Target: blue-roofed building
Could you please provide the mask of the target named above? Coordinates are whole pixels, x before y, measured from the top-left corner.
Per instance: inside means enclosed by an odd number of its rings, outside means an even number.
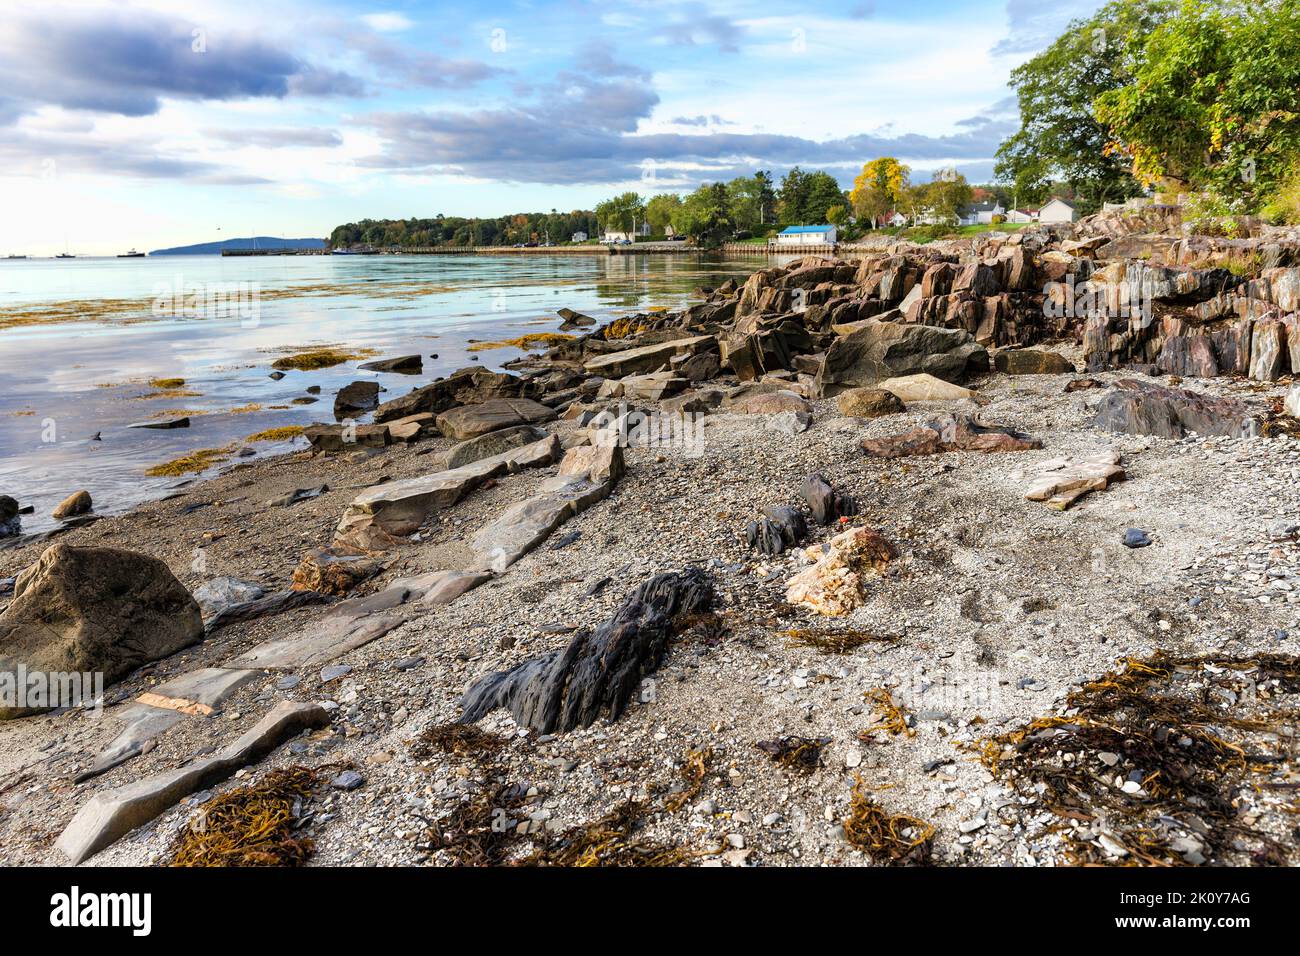
[[[782,246],[827,245],[834,245],[837,240],[837,228],[833,225],[808,225],[790,226],[777,235],[776,244]]]

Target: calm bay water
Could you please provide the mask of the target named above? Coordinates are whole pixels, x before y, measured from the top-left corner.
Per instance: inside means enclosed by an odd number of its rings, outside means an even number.
[[[468,352],[470,340],[491,341],[558,328],[557,309],[567,306],[602,320],[654,307],[678,308],[687,303],[693,290],[750,274],[766,259],[715,259],[693,256],[505,256],[370,257],[318,256],[39,260],[0,260],[0,439],[0,491],[36,509],[22,520],[25,532],[50,527],[50,509],[73,490],[88,489],[100,513],[114,513],[165,493],[183,479],[144,477],[147,467],[203,449],[225,448],[265,429],[333,420],[332,395],[342,384],[361,379],[379,380],[387,400],[473,362],[494,368],[521,353],[515,348]],[[357,371],[358,360],[316,372],[290,371],[279,381],[269,378],[272,361],[286,353],[321,345],[376,352],[375,358],[421,353],[424,372],[414,376]],[[190,428],[163,430],[126,427],[172,413],[189,413]],[[310,384],[321,387],[319,403],[296,406]],[[169,391],[148,384],[167,377],[184,379],[185,385]],[[289,444],[258,442],[258,454],[282,453]]]

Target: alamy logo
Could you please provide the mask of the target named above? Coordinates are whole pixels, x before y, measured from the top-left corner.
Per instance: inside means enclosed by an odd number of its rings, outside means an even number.
[[[74,884],[68,893],[58,893],[51,897],[50,925],[57,928],[100,927],[129,927],[137,938],[150,935],[152,898],[150,893],[83,893]]]
[[[0,708],[43,710],[59,708],[86,708],[97,715],[102,712],[104,692],[104,676],[102,672],[57,672],[30,670],[21,663],[12,671],[0,671]]]

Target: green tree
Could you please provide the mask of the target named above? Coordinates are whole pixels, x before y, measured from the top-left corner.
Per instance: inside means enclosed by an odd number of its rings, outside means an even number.
[[[645,221],[645,205],[638,194],[634,192],[626,192],[596,205],[595,213],[601,227],[608,231],[630,233],[634,230],[636,224]]]
[[[645,205],[645,221],[649,223],[654,234],[661,235],[672,222],[674,216],[682,205],[681,197],[675,193],[661,193],[652,197]]]
[[[708,247],[716,246],[734,233],[734,225],[730,217],[728,189],[724,183],[714,183],[701,186],[685,198],[673,221],[674,229],[698,244]]]
[[[1081,211],[1090,213],[1106,201],[1118,201],[1141,192],[1125,158],[1107,147],[1109,135],[1092,111],[1093,101],[1103,94],[1123,87],[1132,81],[1132,51],[1140,50],[1150,33],[1173,15],[1177,5],[1171,0],[1114,0],[1088,19],[1073,21],[1051,46],[1012,72],[1010,83],[1017,96],[1022,128],[999,147],[995,171],[999,180],[1012,184],[1016,198],[1022,205],[1047,200],[1053,179],[1066,182],[1080,200]]]
[[[1094,104],[1097,118],[1110,131],[1109,152],[1131,161],[1134,174],[1148,184],[1166,180],[1169,186],[1210,192],[1241,211],[1253,212],[1278,188],[1300,153],[1300,0],[1237,3],[1188,1],[1175,16],[1152,31],[1142,46],[1128,50],[1132,83],[1100,94]]]

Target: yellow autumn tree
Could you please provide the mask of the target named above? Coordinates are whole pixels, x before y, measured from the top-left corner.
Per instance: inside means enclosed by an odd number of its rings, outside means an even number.
[[[860,219],[869,219],[875,226],[896,207],[909,185],[910,168],[891,157],[880,157],[865,164],[854,182],[854,187],[850,193],[850,200],[855,214]]]

